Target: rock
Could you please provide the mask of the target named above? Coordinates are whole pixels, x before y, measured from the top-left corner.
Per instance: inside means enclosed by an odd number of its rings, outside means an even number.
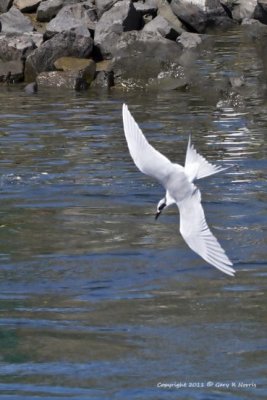
[[[219,17],[224,17],[226,20],[230,18],[222,6],[219,0],[184,0],[182,2],[179,0],[172,0],[170,5],[174,13],[179,19],[186,26],[189,31],[193,32],[204,33],[207,27],[214,24],[217,25],[215,20]]]
[[[256,6],[257,6],[257,0],[239,0],[238,2],[234,2],[232,13],[232,18],[237,21],[240,22],[245,18],[253,18]]]
[[[0,82],[15,83],[17,83],[23,81],[24,75],[24,65],[22,61],[20,60],[14,60],[3,62],[5,61],[0,60]]]
[[[24,87],[24,91],[28,94],[33,94],[37,93],[38,89],[38,86],[36,82],[32,82],[28,84]]]
[[[116,43],[119,38],[121,33],[127,31],[137,30],[141,28],[142,20],[141,14],[136,11],[131,0],[125,0],[117,3],[109,10],[104,13],[98,22],[96,26],[94,39],[95,45],[99,48],[101,53],[104,58],[112,58],[112,48]]]
[[[139,31],[123,32],[114,48],[114,57],[112,65],[112,69],[115,75],[115,82],[123,82],[124,80],[133,79],[138,81],[142,84],[147,82],[151,78],[156,78],[161,71],[167,69],[169,64],[174,63],[179,63],[179,58],[182,52],[178,45],[174,42],[164,38],[157,34],[153,34],[149,32]]]
[[[165,18],[160,15],[158,15],[158,16],[144,26],[143,31],[155,33],[159,34],[164,37],[171,40],[176,40],[179,34],[171,25]]]
[[[158,15],[159,15],[166,19],[171,25],[176,32],[181,33],[185,30],[184,29],[183,26],[181,22],[176,16],[173,12],[167,0],[157,0],[158,10]]]
[[[37,83],[39,87],[46,87],[59,88],[79,90],[85,90],[88,88],[88,84],[84,75],[81,71],[51,71],[47,72],[43,72],[37,76]]]
[[[57,70],[70,71],[82,71],[87,83],[89,84],[92,82],[95,77],[96,69],[96,64],[92,59],[88,59],[71,57],[61,57],[55,61],[54,65]]]
[[[47,0],[45,1],[41,1],[41,2],[37,10],[37,20],[41,22],[48,22],[53,18],[56,16],[59,11],[63,6],[75,3],[77,2],[74,0]]]
[[[98,18],[100,18],[103,14],[105,12],[109,10],[115,3],[119,1],[120,0],[95,0],[95,2]]]
[[[34,33],[30,34],[24,34],[12,35],[12,36],[0,34],[0,59],[3,61],[24,61],[27,56],[36,48],[36,46],[32,38],[34,35]]]
[[[258,0],[257,5],[255,9],[254,16],[254,18],[260,21],[261,23],[266,24],[267,24],[267,0]]]
[[[15,6],[12,6],[10,10],[4,14],[0,15],[0,23],[2,27],[1,32],[11,34],[16,33],[20,33],[31,32],[33,31],[33,27],[29,19],[30,18],[25,17]]]
[[[14,1],[13,5],[17,7],[21,12],[27,13],[31,13],[36,11],[39,4],[40,4],[41,0],[14,0]]]
[[[51,36],[57,33],[72,29],[72,28],[83,27],[89,30],[94,31],[97,19],[96,12],[92,1],[87,1],[85,2],[67,6],[63,7],[58,13],[56,17],[50,21],[46,28],[46,36]]]
[[[197,47],[200,43],[201,45],[202,40],[201,36],[199,34],[187,32],[184,32],[178,37],[177,42],[185,49],[191,49]]]
[[[103,88],[107,88],[108,89],[114,86],[114,73],[112,69],[112,62],[109,60],[103,60],[105,61],[98,62],[96,65],[96,76],[94,81],[92,82],[91,87]]]
[[[59,58],[65,56],[78,57],[85,58],[90,56],[93,48],[93,39],[89,36],[82,36],[79,29],[72,29],[72,30],[59,33],[54,36],[49,40],[43,43],[40,47],[33,51],[31,55],[26,59],[25,70],[25,81],[33,81],[40,72],[46,71],[50,71],[54,69],[54,62]]]
[[[1,0],[0,3],[0,13],[6,13],[10,8],[12,6],[13,0]]]
[[[158,8],[157,4],[157,0],[146,0],[143,2],[134,2],[133,4],[136,10],[137,11],[143,15],[141,16],[150,15],[154,18],[156,17]]]

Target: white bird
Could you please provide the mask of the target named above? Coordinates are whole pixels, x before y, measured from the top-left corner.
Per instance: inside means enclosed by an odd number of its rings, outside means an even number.
[[[123,119],[124,131],[130,154],[135,164],[139,170],[145,174],[157,179],[163,186],[166,191],[165,197],[159,201],[157,207],[156,220],[163,210],[163,209],[173,204],[177,204],[180,214],[180,233],[190,248],[210,264],[227,274],[233,276],[236,271],[232,267],[232,263],[227,256],[217,240],[210,230],[206,222],[204,212],[201,203],[201,194],[198,188],[194,185],[194,181],[214,174],[226,169],[211,164],[203,157],[199,155],[191,143],[190,136],[189,139],[184,167],[178,164],[173,163],[149,144],[144,135],[129,111],[127,105],[123,104],[122,113]]]

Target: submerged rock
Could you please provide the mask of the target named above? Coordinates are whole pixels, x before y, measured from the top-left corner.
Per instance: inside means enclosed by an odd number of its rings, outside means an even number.
[[[28,84],[24,87],[24,91],[29,94],[32,94],[37,93],[38,89],[38,86],[36,82],[32,82]]]
[[[24,77],[24,65],[22,61],[21,60],[17,60],[5,61],[0,60],[0,82],[15,83],[17,83],[23,81]]]

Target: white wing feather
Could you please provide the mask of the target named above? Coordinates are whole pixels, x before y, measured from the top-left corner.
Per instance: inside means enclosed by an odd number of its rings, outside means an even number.
[[[223,168],[219,166],[214,165],[208,162],[204,157],[197,153],[191,141],[191,137],[189,136],[188,146],[187,149],[185,163],[185,171],[190,181],[192,182],[195,180],[199,179],[215,174],[229,168]]]
[[[215,237],[210,231],[206,222],[204,212],[200,200],[201,199],[199,190],[196,189],[192,196],[186,199],[181,202],[177,203],[180,213],[180,232],[189,247],[209,263],[225,273],[232,276],[234,275],[235,271],[231,266],[233,265]]]
[[[164,182],[164,178],[173,170],[173,164],[163,155],[151,146],[148,142],[129,111],[127,105],[123,104],[123,111],[122,109],[123,119],[124,131],[129,150],[130,153],[135,164],[139,169],[143,173],[157,179],[162,183]]]

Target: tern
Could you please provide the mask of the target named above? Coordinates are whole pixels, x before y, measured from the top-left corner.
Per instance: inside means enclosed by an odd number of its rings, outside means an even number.
[[[228,275],[233,276],[236,271],[232,268],[233,264],[227,256],[225,252],[215,237],[210,230],[206,222],[204,212],[201,203],[201,194],[199,189],[195,186],[194,182],[199,179],[212,175],[227,169],[211,164],[202,156],[197,152],[191,142],[191,136],[189,138],[184,167],[171,161],[152,146],[148,142],[141,130],[128,109],[127,105],[123,104],[122,111],[123,123],[125,136],[130,154],[137,168],[143,173],[158,180],[162,185],[166,191],[165,197],[158,202],[156,214],[156,220],[164,209],[173,204],[177,205],[180,215],[180,232],[185,241],[190,248],[207,262]]]

